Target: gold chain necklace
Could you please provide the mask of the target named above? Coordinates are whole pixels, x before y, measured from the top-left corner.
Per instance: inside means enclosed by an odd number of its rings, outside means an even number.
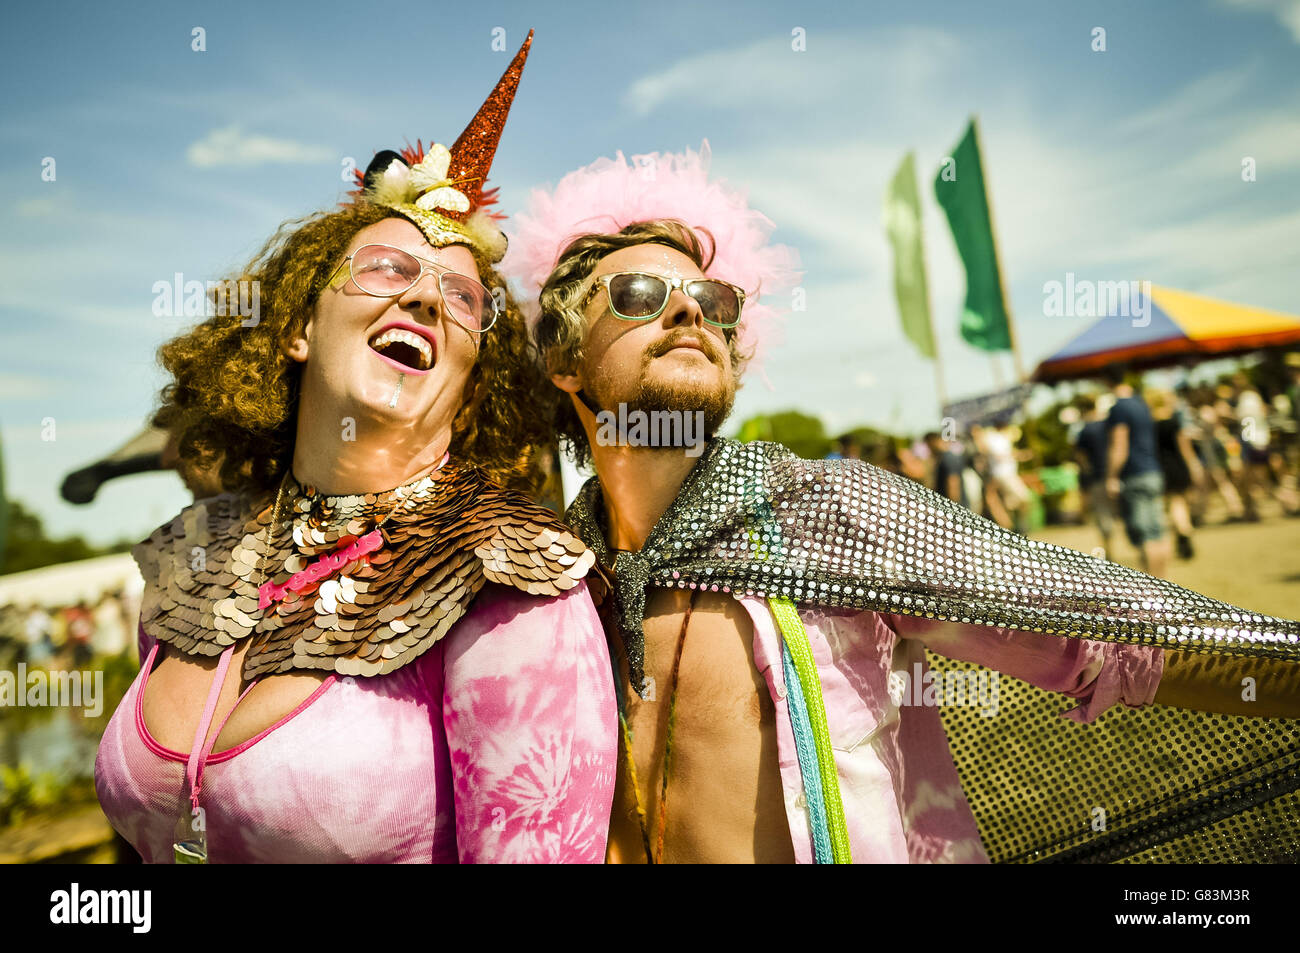
[[[262,555],[259,566],[264,584],[269,578],[265,563],[269,552],[271,541],[278,526],[279,513],[285,486],[291,474],[287,471],[280,483],[272,513],[272,517],[263,540]]]
[[[282,501],[286,484],[292,476],[292,470],[287,470],[280,483],[270,521],[263,539],[262,553],[259,562],[263,584],[271,578],[266,567],[266,560],[269,555],[271,544],[278,527]],[[376,521],[371,531],[377,530],[389,520],[400,506],[411,497],[400,493],[404,488],[418,484],[443,468],[449,460],[449,453],[444,453],[443,458],[430,474],[395,489],[396,499],[391,509],[380,519]]]

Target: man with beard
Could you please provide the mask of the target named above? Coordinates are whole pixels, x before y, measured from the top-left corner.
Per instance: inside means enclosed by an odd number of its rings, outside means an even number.
[[[536,193],[504,267],[540,298],[535,337],[561,398],[555,422],[563,445],[596,471],[569,508],[567,520],[595,552],[615,587],[603,608],[621,678],[622,763],[611,821],[608,859],[615,862],[981,862],[989,859],[949,750],[938,708],[970,702],[955,674],[927,671],[926,650],[993,669],[992,713],[997,714],[998,673],[1081,700],[1064,719],[1089,724],[1111,706],[1178,705],[1244,715],[1295,715],[1297,624],[1244,612],[1120,566],[1016,536],[913,483],[855,460],[803,461],[775,443],[742,444],[715,436],[730,412],[742,370],[771,307],[758,303],[758,291],[791,283],[792,255],[766,241],[772,224],[706,173],[707,156],[620,156],[568,175],[552,194]],[[701,414],[709,444],[698,458],[682,447],[647,447],[598,421],[656,414]],[[1215,631],[1254,658],[1259,693],[1248,702],[1235,693],[1240,672],[1215,655]],[[1137,797],[1124,803],[1171,800],[1157,775]],[[1207,653],[1193,666],[1170,643]],[[1127,816],[1115,807],[1108,850]],[[1034,814],[1007,797],[1010,814]]]

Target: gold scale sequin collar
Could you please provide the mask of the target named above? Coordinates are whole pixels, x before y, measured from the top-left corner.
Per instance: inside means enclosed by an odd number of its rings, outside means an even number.
[[[286,475],[275,527],[271,527],[277,494],[274,490],[253,497],[229,492],[193,503],[132,550],[146,582],[140,620],[148,633],[188,654],[217,655],[238,639],[253,638],[243,662],[244,679],[293,670],[330,670],[345,675],[384,675],[410,662],[443,637],[466,611],[485,582],[496,582],[541,596],[555,596],[577,585],[594,563],[594,555],[550,510],[490,481],[477,468],[450,463],[428,477],[383,493],[328,497]]]

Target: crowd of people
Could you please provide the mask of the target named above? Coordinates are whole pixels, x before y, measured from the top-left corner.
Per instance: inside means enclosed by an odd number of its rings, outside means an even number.
[[[900,474],[930,487],[1008,528],[1023,530],[1032,496],[1031,488],[1022,474],[1022,466],[1036,460],[1036,451],[1018,445],[1022,442],[1022,429],[1007,421],[995,424],[970,426],[964,438],[948,439],[938,431],[932,431],[915,441],[883,436],[866,444],[850,434],[837,439],[835,450],[828,454],[827,459],[862,459],[885,470]]]
[[[1112,529],[1118,515],[1134,545],[1139,545],[1157,573],[1169,556],[1168,532],[1171,528],[1179,558],[1194,557],[1194,529],[1211,517],[1228,521],[1259,521],[1264,510],[1300,516],[1300,496],[1296,492],[1300,401],[1300,367],[1291,364],[1291,387],[1270,393],[1240,372],[1218,385],[1186,386],[1172,390],[1148,386],[1140,394],[1116,372],[1112,374],[1110,390],[1096,397],[1080,398],[1077,405],[1083,419],[1075,437],[1082,482],[1089,486],[1089,511],[1109,554]],[[1125,422],[1131,437],[1121,471],[1117,473],[1116,424]]]
[[[1300,515],[1300,356],[1294,354],[1287,364],[1286,385],[1270,387],[1239,371],[1218,382],[1169,388],[1150,386],[1121,366],[1108,368],[1099,389],[1078,395],[1060,411],[1073,458],[1065,465],[1077,478],[1082,517],[1091,521],[1101,537],[1100,552],[1113,559],[1116,528],[1121,528],[1149,573],[1163,576],[1171,558],[1193,559],[1195,529],[1208,521],[1259,521],[1263,514]],[[1046,454],[1015,423],[999,419],[949,436],[933,430],[914,443],[885,437],[866,446],[852,435],[840,437],[830,458],[857,457],[915,480],[1010,529],[1025,533],[1033,497],[1045,494]]]
[[[93,659],[118,655],[130,648],[130,641],[138,611],[138,599],[134,599],[124,590],[104,593],[98,600],[80,601],[63,607],[6,605],[0,607],[0,652],[15,665],[20,662],[52,671],[74,670],[87,667]]]

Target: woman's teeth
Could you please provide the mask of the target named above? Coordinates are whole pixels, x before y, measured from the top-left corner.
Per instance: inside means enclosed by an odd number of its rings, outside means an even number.
[[[385,331],[370,341],[371,348],[398,362],[419,370],[427,370],[432,366],[433,360],[432,348],[426,338],[407,330],[394,328]]]

